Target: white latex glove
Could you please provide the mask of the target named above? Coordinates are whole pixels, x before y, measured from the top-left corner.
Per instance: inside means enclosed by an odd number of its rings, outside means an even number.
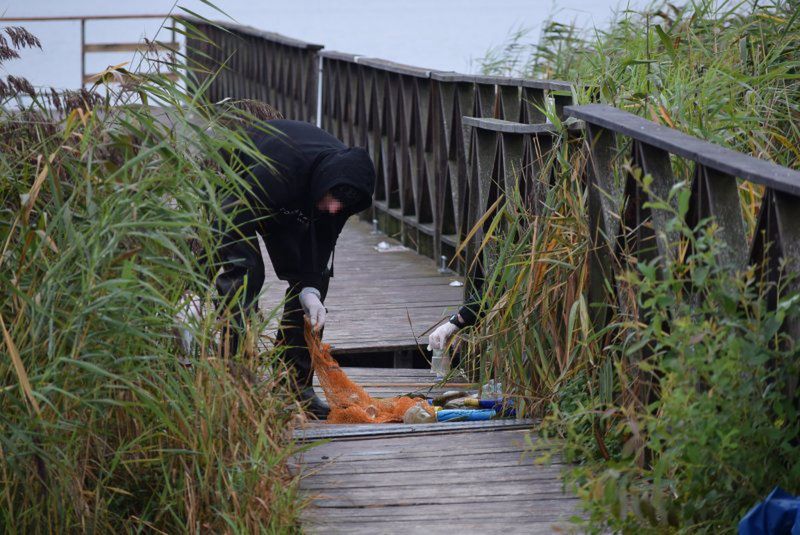
[[[321,301],[319,289],[311,287],[303,287],[299,295],[299,299],[305,314],[308,318],[313,330],[319,330],[323,328],[326,320],[326,309]]]
[[[447,342],[459,329],[456,325],[448,321],[435,329],[429,336],[429,343],[427,347],[428,350],[439,350],[443,349]]]
[[[175,324],[175,334],[178,342],[182,350],[184,358],[190,358],[194,355],[194,351],[196,343],[194,334],[202,323],[202,317],[203,305],[200,297],[194,294],[187,294],[184,298],[185,300],[184,305],[174,318]]]

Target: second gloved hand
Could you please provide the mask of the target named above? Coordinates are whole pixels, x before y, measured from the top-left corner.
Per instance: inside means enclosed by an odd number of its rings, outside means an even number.
[[[446,322],[438,327],[430,334],[429,339],[428,350],[439,350],[443,349],[447,342],[459,328],[454,324],[450,322]]]
[[[308,318],[311,325],[314,330],[319,330],[323,328],[326,320],[326,310],[321,300],[320,292],[316,288],[310,287],[303,287],[299,295],[299,300],[305,314]]]

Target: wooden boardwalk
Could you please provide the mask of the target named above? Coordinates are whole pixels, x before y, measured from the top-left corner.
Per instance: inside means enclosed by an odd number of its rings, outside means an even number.
[[[338,241],[335,256],[335,271],[325,303],[329,311],[323,339],[332,345],[333,353],[351,353],[415,349],[419,345],[427,345],[427,330],[455,311],[463,300],[463,286],[449,286],[452,281],[464,282],[462,278],[453,274],[440,274],[433,261],[403,247],[396,241],[381,234],[372,236],[370,224],[353,218],[346,225]],[[260,304],[261,310],[270,310],[281,304],[287,285],[276,279],[270,261],[265,261],[266,273],[265,289],[262,293]],[[386,242],[390,247],[383,252],[376,251],[376,244]]]
[[[301,489],[311,502],[303,515],[304,531],[315,533],[464,533],[492,533],[501,530],[510,533],[551,533],[558,529],[568,530],[567,520],[577,512],[577,499],[563,493],[559,476],[561,464],[536,465],[528,452],[534,421],[499,420],[484,422],[461,422],[426,424],[337,425],[308,421],[295,437],[304,442],[327,441],[308,450],[294,460],[294,467],[302,474]],[[450,286],[451,281],[463,282],[459,276],[439,273],[433,261],[404,248],[384,235],[373,235],[369,224],[352,218],[337,243],[335,272],[326,301],[329,313],[324,336],[338,354],[405,351],[427,344],[426,332],[454,311],[463,300],[463,286]],[[478,387],[461,379],[438,385],[428,369],[346,367],[349,376],[375,397],[391,397],[412,393],[437,394],[447,390],[473,390]],[[267,261],[267,280],[260,302],[262,310],[271,310],[281,305],[287,284],[277,281]],[[376,251],[377,243],[388,242],[389,251]]]
[[[569,518],[579,512],[577,499],[563,492],[559,473],[563,467],[557,457],[548,465],[537,465],[529,452],[534,421],[496,420],[497,421],[426,424],[338,425],[312,422],[295,433],[303,441],[330,440],[310,449],[295,460],[295,467],[302,472],[301,489],[311,501],[303,516],[304,530],[313,533],[404,533],[549,533],[570,531]],[[429,370],[348,368],[348,374],[375,396],[398,395],[409,392],[460,388],[472,385],[454,384],[435,387]]]

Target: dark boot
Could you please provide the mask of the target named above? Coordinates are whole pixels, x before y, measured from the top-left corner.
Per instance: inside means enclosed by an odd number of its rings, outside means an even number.
[[[307,387],[300,390],[298,397],[298,399],[307,413],[311,414],[320,420],[327,419],[330,409],[327,403],[317,396],[312,387]]]

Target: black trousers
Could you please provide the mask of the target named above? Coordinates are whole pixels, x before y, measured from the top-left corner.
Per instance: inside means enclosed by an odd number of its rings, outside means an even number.
[[[260,227],[259,222],[253,219],[249,212],[244,211],[236,215],[233,220],[233,227],[236,231],[222,232],[221,244],[218,254],[221,270],[214,281],[221,301],[232,310],[231,324],[224,329],[222,335],[223,344],[227,343],[228,354],[235,354],[244,335],[245,317],[258,309],[258,296],[265,280],[264,262],[257,238]],[[299,293],[302,288],[300,283],[290,281],[286,294],[284,307],[277,338],[278,344],[283,347],[283,358],[299,388],[310,387],[313,377],[310,354],[304,340],[304,314],[299,299]],[[320,288],[321,299],[324,303],[330,279],[325,277]]]

